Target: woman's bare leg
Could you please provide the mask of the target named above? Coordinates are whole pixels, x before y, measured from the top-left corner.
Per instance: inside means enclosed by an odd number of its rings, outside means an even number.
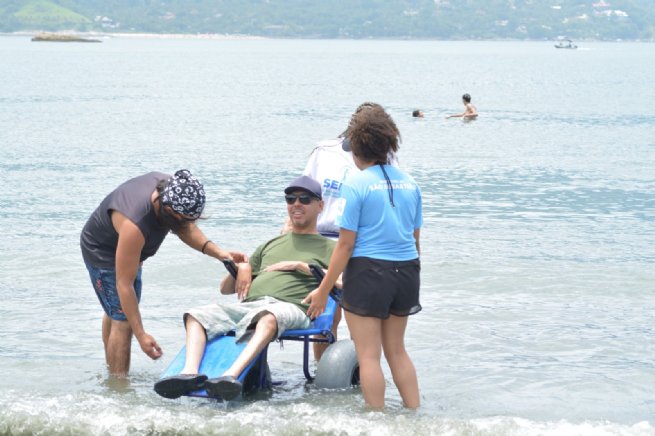
[[[384,407],[385,384],[384,375],[380,363],[382,348],[382,331],[381,324],[382,320],[374,317],[365,317],[359,316],[344,310],[347,324],[356,348],[356,352],[360,368],[360,382],[364,398],[367,405],[372,408],[379,409]]]
[[[387,319],[382,321],[382,343],[386,360],[389,364],[392,374],[394,382],[399,391],[405,406],[413,409],[420,407],[420,400],[418,384],[415,368],[412,361],[406,351],[404,343],[404,338],[408,317],[400,317],[392,315]]]

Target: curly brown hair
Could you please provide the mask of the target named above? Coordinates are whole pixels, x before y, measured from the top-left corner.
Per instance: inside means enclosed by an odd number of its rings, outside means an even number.
[[[377,164],[387,164],[389,155],[397,152],[399,148],[399,142],[401,142],[400,133],[395,123],[381,106],[368,108],[353,115],[348,131],[347,136],[350,142],[352,153],[360,159],[367,162],[373,162]]]

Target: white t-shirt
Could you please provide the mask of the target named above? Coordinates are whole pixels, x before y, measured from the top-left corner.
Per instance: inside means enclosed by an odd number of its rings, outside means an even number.
[[[332,237],[338,237],[339,229],[335,222],[340,210],[338,201],[341,197],[341,185],[351,171],[359,171],[352,158],[352,153],[343,150],[342,145],[344,138],[340,137],[333,139],[325,140],[318,143],[312,152],[304,170],[302,174],[313,178],[321,184],[324,203],[324,208],[318,218],[317,227],[318,231],[325,236]],[[389,155],[391,166],[398,166],[398,161],[396,155]]]
[[[340,186],[351,171],[358,171],[352,158],[352,154],[343,150],[342,145],[343,137],[319,142],[312,152],[305,168],[303,174],[313,178],[321,184],[324,203],[324,208],[318,218],[318,231],[327,236],[338,236],[339,227],[334,224],[338,213],[337,201],[340,197]]]

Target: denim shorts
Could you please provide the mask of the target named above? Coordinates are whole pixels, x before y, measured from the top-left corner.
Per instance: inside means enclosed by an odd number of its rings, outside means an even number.
[[[99,268],[86,264],[87,269],[89,273],[94,290],[105,312],[111,319],[121,321],[126,321],[127,319],[122,309],[117,291],[116,282],[116,277],[115,268]],[[140,302],[142,285],[141,276],[141,268],[139,268],[134,282],[134,286],[137,302]]]

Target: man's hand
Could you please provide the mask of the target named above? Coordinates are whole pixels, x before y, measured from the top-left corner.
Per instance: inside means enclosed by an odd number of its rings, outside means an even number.
[[[299,261],[283,261],[270,265],[264,269],[265,272],[280,271],[297,271],[302,272],[311,276],[311,272],[307,263]]]
[[[140,346],[143,352],[148,355],[151,359],[155,360],[162,356],[162,351],[160,347],[156,341],[150,334],[144,333],[141,337],[137,338]]]
[[[307,316],[311,319],[315,319],[324,312],[327,304],[327,296],[319,292],[319,287],[308,294],[302,301],[303,304],[309,304],[309,307],[307,311]]]

